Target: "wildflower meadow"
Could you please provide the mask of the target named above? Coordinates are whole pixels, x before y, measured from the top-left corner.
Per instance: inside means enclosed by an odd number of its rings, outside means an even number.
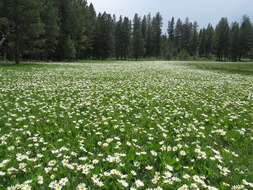
[[[132,190],[249,190],[253,188],[253,71],[245,68],[253,68],[253,63],[204,63],[148,61],[139,62],[83,63],[32,63],[19,66],[0,65],[0,190],[111,190],[127,189]]]

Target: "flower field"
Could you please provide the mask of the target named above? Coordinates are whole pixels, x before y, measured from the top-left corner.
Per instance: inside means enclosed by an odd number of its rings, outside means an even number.
[[[12,190],[16,189],[25,190],[62,190],[119,190],[123,189],[138,190],[217,190],[248,190],[253,189],[253,74],[243,70],[239,64],[228,63],[221,66],[216,63],[148,62],[117,62],[113,63],[45,63],[15,66],[0,66],[0,190]],[[253,63],[240,63],[252,69]]]

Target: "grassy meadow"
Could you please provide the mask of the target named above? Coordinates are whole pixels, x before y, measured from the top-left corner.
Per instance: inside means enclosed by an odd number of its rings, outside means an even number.
[[[18,65],[0,63],[0,190],[12,190],[16,189],[25,190],[45,190],[49,189],[60,190],[119,190],[123,189],[138,190],[217,190],[248,190],[253,189],[253,63],[182,62],[144,61],[138,62],[114,61],[116,62],[40,63],[30,63]]]

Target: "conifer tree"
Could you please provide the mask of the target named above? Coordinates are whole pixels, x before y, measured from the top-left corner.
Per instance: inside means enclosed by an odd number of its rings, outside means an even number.
[[[86,52],[85,54],[86,58],[89,58],[93,56],[94,52],[93,53],[94,47],[94,41],[95,33],[96,17],[96,12],[92,3],[91,3],[88,8],[86,23],[87,42]]]
[[[131,31],[131,22],[129,18],[125,17],[123,23],[122,28],[123,26],[123,36],[122,34],[123,39],[122,44],[123,42],[123,58],[126,59],[129,55],[130,51],[130,47]]]
[[[55,56],[58,43],[59,31],[60,30],[59,25],[59,18],[57,4],[56,5],[55,1],[49,0],[45,0],[44,5],[42,8],[42,20],[44,24],[45,28],[44,38],[45,42],[44,49],[44,57],[47,59],[55,59]]]
[[[147,55],[146,50],[146,44],[148,43],[147,40],[147,26],[148,28],[147,21],[147,17],[145,14],[144,17],[143,17],[141,25],[142,35],[144,42],[144,57],[148,56]]]
[[[12,25],[13,30],[10,36],[10,47],[12,50],[16,64],[20,64],[20,59],[24,54],[28,54],[35,50],[35,46],[42,48],[38,43],[43,43],[39,39],[41,35],[42,35],[44,31],[42,22],[40,16],[41,6],[41,2],[38,0],[8,0],[6,6],[8,14],[6,15],[9,21]]]
[[[236,22],[232,23],[232,25],[230,35],[231,35],[230,37],[231,41],[230,56],[231,60],[236,61],[240,58],[240,27],[238,23]]]
[[[123,21],[121,16],[120,16],[119,20],[116,24],[115,33],[115,50],[116,58],[119,59],[120,57],[120,60],[123,56]]]
[[[170,42],[174,41],[175,35],[175,20],[173,16],[171,20],[171,21],[168,22],[168,29],[167,30]]]
[[[144,46],[145,44],[144,50],[145,48],[145,57],[149,57],[152,56],[152,49],[153,51],[152,44],[152,21],[151,14],[149,14],[145,17],[147,18],[147,22],[146,33],[145,43]]]
[[[192,34],[190,38],[190,47],[189,49],[190,55],[195,57],[197,53],[199,41],[198,36],[198,26],[197,22],[194,22],[193,26],[192,27]]]
[[[141,57],[143,57],[144,53],[144,40],[142,36],[141,24],[141,20],[139,16],[137,15],[139,14],[135,14],[133,21],[133,43],[132,41],[133,45],[133,56],[136,60]]]
[[[200,30],[199,35],[199,56],[201,57],[205,57],[207,55],[206,48],[207,35],[205,34],[207,33],[205,28],[204,28]]]
[[[205,55],[208,59],[214,52],[214,40],[215,32],[213,26],[210,24],[208,24],[206,31],[206,36],[205,49],[206,55]]]
[[[243,57],[248,57],[250,52],[253,47],[253,43],[252,26],[250,19],[248,16],[243,16],[243,20],[240,29],[240,42],[241,56],[239,57],[245,56]]]
[[[58,47],[57,49],[58,59],[62,60],[66,60],[75,59],[76,57],[76,52],[75,45],[73,39],[72,33],[72,29],[75,30],[72,26],[73,16],[73,0],[57,0],[59,1],[59,5],[60,25],[60,31]]]
[[[229,32],[230,30],[227,18],[222,18],[216,27],[215,34],[215,39],[216,55],[219,61],[221,61],[227,58],[228,58],[229,50],[230,41],[229,38]]]
[[[185,54],[186,53],[188,55],[189,55],[191,50],[191,46],[189,45],[191,45],[192,29],[192,24],[189,20],[189,18],[186,18],[185,21],[182,26],[182,46]]]
[[[160,13],[157,13],[155,17],[153,17],[152,24],[152,56],[157,57],[161,56],[160,55],[161,49],[161,42],[162,28],[161,30],[162,24],[162,15],[161,17]]]
[[[182,24],[183,26],[181,19],[179,18],[176,23],[175,32],[175,44],[176,54],[179,54],[182,49],[182,42],[183,32],[183,28]]]
[[[113,43],[112,43],[114,36],[113,27],[114,22],[111,16],[105,12],[103,14],[99,14],[97,19],[95,31],[95,37],[94,44],[95,42],[94,49],[94,57],[98,58],[99,59],[105,59],[111,56],[112,55],[113,47]]]

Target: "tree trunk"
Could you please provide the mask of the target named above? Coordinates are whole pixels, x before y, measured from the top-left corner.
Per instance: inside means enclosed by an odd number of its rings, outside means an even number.
[[[20,59],[18,54],[16,52],[15,57],[15,63],[18,65],[20,63]]]
[[[19,36],[18,32],[16,32],[15,47],[15,63],[18,65],[20,62],[20,47]]]
[[[0,41],[0,48],[5,41],[6,39],[5,35]]]
[[[20,62],[20,34],[19,27],[18,10],[17,6],[18,8],[18,0],[15,0],[15,13],[16,11],[15,18],[15,63],[18,65]]]

